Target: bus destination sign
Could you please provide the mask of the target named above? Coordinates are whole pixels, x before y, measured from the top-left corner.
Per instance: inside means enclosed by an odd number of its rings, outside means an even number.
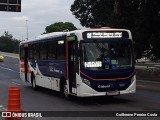
[[[115,32],[109,31],[86,31],[88,32],[84,32],[83,35],[83,39],[99,39],[114,38],[128,38],[128,33],[126,37],[126,33],[128,32],[124,31],[115,31],[117,32],[113,31]]]

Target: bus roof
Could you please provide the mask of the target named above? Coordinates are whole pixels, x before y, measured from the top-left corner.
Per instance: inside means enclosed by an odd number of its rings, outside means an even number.
[[[57,37],[61,37],[66,35],[68,36],[72,35],[76,35],[78,39],[78,40],[82,40],[83,39],[82,34],[83,32],[88,31],[124,31],[128,32],[130,40],[131,39],[132,39],[131,33],[130,30],[126,29],[119,29],[107,27],[104,27],[100,28],[88,28],[84,30],[77,30],[65,32],[54,32],[50,33],[37,36],[35,39],[22,41],[20,44],[32,42],[40,40],[39,41],[46,39],[54,38]]]

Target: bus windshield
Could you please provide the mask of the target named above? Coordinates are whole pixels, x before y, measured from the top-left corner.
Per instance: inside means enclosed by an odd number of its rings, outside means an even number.
[[[119,39],[117,40],[102,40],[93,40],[86,42],[88,41],[83,42],[82,40],[81,45],[81,66],[89,70],[110,70],[123,69],[127,69],[131,67],[132,67],[132,44],[131,40],[127,39],[122,39],[124,40]]]

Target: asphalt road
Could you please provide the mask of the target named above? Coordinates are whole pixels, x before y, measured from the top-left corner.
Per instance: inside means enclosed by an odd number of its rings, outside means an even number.
[[[160,62],[154,63],[156,62],[148,62],[144,63],[136,63],[136,67],[139,68],[160,68]]]
[[[119,119],[125,120],[129,119],[133,120],[138,119],[145,120],[149,120],[153,119],[156,120],[160,119],[160,117],[135,117],[137,118],[131,117],[99,117],[94,117],[97,115],[98,116],[98,111],[116,111],[120,112],[126,111],[130,112],[131,111],[140,111],[138,112],[151,111],[160,112],[160,82],[155,82],[151,80],[150,81],[142,80],[137,80],[137,92],[134,94],[130,94],[118,96],[110,98],[106,97],[100,97],[80,98],[76,98],[72,101],[68,101],[60,97],[59,93],[55,92],[51,90],[41,88],[39,91],[36,91],[32,90],[31,85],[27,83],[22,82],[19,78],[19,63],[17,58],[5,57],[5,61],[4,62],[0,62],[0,107],[1,111],[6,109],[7,108],[8,94],[8,87],[13,86],[19,86],[21,91],[21,107],[23,111],[78,111],[97,111],[97,112],[91,112],[93,116],[83,117],[78,116],[76,117],[54,117],[34,118],[37,120],[65,120],[78,120],[82,119],[87,120],[121,120]],[[62,112],[57,112],[57,114],[62,114]],[[25,119],[29,120],[33,120],[31,118]],[[2,119],[1,117],[0,120]]]

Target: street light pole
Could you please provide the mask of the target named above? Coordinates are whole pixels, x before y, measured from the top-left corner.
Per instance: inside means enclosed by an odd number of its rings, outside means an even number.
[[[26,38],[28,41],[28,20],[26,20],[26,30],[27,38]]]

